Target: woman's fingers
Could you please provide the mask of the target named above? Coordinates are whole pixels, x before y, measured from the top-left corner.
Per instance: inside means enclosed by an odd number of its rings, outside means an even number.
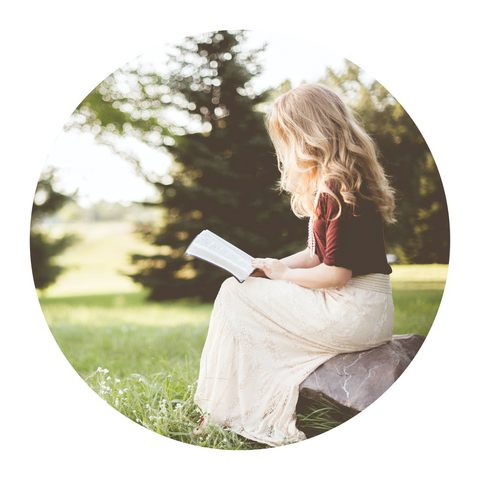
[[[266,258],[256,258],[251,260],[252,267],[257,268],[265,273],[268,278],[273,279],[282,279],[285,273],[288,268],[280,261],[276,259]]]
[[[256,268],[264,269],[264,267],[266,267],[268,268],[266,261],[268,259],[257,258],[255,258],[251,260],[251,265]]]

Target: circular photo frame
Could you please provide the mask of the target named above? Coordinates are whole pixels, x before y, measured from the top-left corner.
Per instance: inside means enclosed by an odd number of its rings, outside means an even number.
[[[113,430],[138,445],[173,458],[199,464],[223,467],[244,468],[276,465],[304,459],[339,446],[352,439],[379,421],[400,403],[423,377],[443,345],[457,310],[462,291],[467,255],[467,227],[464,200],[457,170],[441,132],[434,120],[417,96],[393,71],[369,52],[346,38],[320,27],[299,20],[258,13],[233,12],[189,18],[168,24],[139,36],[120,46],[93,65],[65,94],[51,112],[35,140],[24,168],[18,190],[14,216],[13,235],[13,253],[17,286],[23,309],[33,336],[46,361],[57,377],[73,396],[92,414]],[[112,72],[149,49],[152,44],[170,43],[174,39],[210,31],[231,29],[268,31],[276,34],[286,32],[314,44],[322,45],[353,62],[385,86],[402,105],[416,123],[431,151],[441,176],[448,204],[450,224],[450,260],[447,280],[442,301],[431,329],[421,349],[406,372],[375,403],[375,408],[368,408],[347,422],[324,434],[300,443],[258,451],[222,451],[188,445],[161,436],[131,421],[111,407],[89,388],[71,366],[56,343],[48,327],[39,304],[31,272],[29,242],[31,208],[38,179],[51,145],[74,109],[89,92]]]

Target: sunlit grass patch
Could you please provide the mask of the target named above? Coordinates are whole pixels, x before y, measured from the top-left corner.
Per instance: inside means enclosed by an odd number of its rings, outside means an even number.
[[[392,286],[394,290],[416,290],[435,289],[443,291],[446,281],[448,269],[448,265],[442,264],[430,264],[428,265],[392,265],[392,274],[390,275]]]
[[[190,361],[197,369],[207,331],[212,305],[192,302],[176,301],[157,303],[145,302],[143,293],[94,295],[78,297],[41,298],[42,309],[48,324],[58,344],[67,358],[78,373],[83,376],[89,375],[100,364],[117,376],[123,376],[133,372],[149,375],[180,366]]]

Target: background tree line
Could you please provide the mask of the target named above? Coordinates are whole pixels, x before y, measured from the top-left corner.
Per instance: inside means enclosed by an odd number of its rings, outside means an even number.
[[[307,223],[291,214],[288,197],[275,189],[279,174],[273,148],[264,127],[264,113],[273,99],[292,88],[288,81],[257,96],[252,88],[251,80],[262,72],[257,50],[244,51],[245,32],[218,31],[187,38],[170,57],[168,74],[161,75],[145,67],[135,68],[123,67],[105,79],[84,99],[74,112],[72,127],[93,133],[99,142],[109,145],[126,160],[134,163],[139,174],[156,186],[159,193],[159,201],[142,203],[163,210],[164,223],[143,225],[138,229],[146,240],[160,248],[157,255],[132,255],[132,261],[138,268],[132,279],[150,289],[150,299],[160,299],[199,296],[205,300],[213,299],[227,273],[202,261],[184,256],[185,248],[202,229],[211,230],[254,256],[281,258],[305,247]],[[387,251],[397,255],[400,263],[448,263],[449,247],[448,213],[442,184],[433,158],[423,138],[411,118],[387,90],[375,80],[371,83],[362,80],[362,70],[348,61],[341,73],[330,70],[319,80],[342,94],[377,143],[384,166],[399,194],[397,211],[398,225],[386,228]],[[137,157],[116,150],[115,137],[132,136],[152,147],[167,151],[173,159],[172,172],[165,178],[151,179],[142,170]]]
[[[36,288],[42,290],[54,283],[56,279],[63,271],[65,267],[55,264],[55,257],[59,255],[72,245],[79,240],[78,236],[72,233],[66,234],[58,238],[53,238],[47,233],[40,228],[41,221],[51,216],[60,210],[67,204],[75,202],[76,191],[73,195],[65,195],[59,192],[54,189],[54,179],[56,172],[55,168],[50,168],[43,171],[36,188],[32,209],[30,235],[30,249],[32,270],[34,281]]]

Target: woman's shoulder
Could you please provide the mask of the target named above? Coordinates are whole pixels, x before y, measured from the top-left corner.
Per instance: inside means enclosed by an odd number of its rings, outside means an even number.
[[[346,205],[340,192],[340,188],[333,182],[324,182],[328,189],[320,192],[319,199],[317,206],[317,214],[318,218],[322,218],[325,220],[332,219],[338,216],[339,211],[341,210],[340,214],[344,217],[347,213],[348,207]]]
[[[330,209],[336,205],[337,207],[344,206],[345,204],[343,197],[341,193],[341,188],[340,184],[332,180],[328,180],[324,182],[325,189],[322,190],[319,196],[319,204],[322,204],[323,207],[330,206]]]

